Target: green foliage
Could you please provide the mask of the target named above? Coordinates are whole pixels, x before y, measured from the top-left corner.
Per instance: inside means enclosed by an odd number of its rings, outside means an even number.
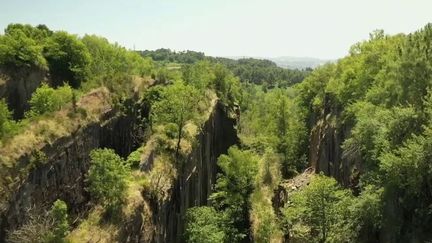
[[[143,147],[141,147],[129,154],[128,158],[127,156],[126,164],[128,165],[132,168],[138,168],[139,165],[141,161],[141,156],[143,151]]]
[[[80,87],[82,81],[85,81],[89,76],[89,65],[91,62],[91,57],[87,48],[81,40],[79,40],[77,36],[71,35],[64,31],[60,31],[52,34],[52,35],[48,40],[44,49],[44,55],[47,61],[48,61],[50,73],[55,82],[55,86],[67,83],[73,87],[76,88]]]
[[[0,140],[8,136],[12,135],[16,132],[18,128],[18,124],[12,119],[12,112],[10,111],[9,110],[7,105],[4,99],[0,99]]]
[[[153,67],[153,63],[150,58],[143,58],[138,53],[127,50],[117,44],[111,44],[105,39],[100,37],[87,35],[81,39],[76,36],[63,31],[58,31],[54,32],[50,30],[44,25],[39,25],[35,27],[30,25],[14,24],[10,24],[5,30],[5,34],[0,36],[0,64],[19,69],[23,68],[36,67],[49,70],[50,76],[53,86],[60,86],[66,83],[75,88],[80,88],[83,83],[86,89],[93,88],[102,84],[108,86],[114,91],[124,91],[124,81],[134,75],[142,77],[151,75]]]
[[[22,31],[26,36],[32,39],[39,41],[43,41],[48,37],[52,35],[54,33],[45,25],[38,25],[34,27],[28,24],[9,24],[4,31],[6,35],[11,34],[18,30]]]
[[[45,84],[36,89],[29,102],[31,108],[26,116],[31,117],[41,115],[59,110],[66,104],[72,101],[72,96],[73,96],[71,86],[65,85],[56,89],[52,88]]]
[[[224,58],[215,58],[215,61],[222,63],[228,67],[233,73],[236,76],[243,82],[266,86],[266,88],[272,88],[276,87],[285,88],[293,85],[302,81],[310,72],[306,70],[294,70],[282,68],[277,66],[274,62],[267,60],[263,60],[251,58],[240,59],[236,61]]]
[[[325,93],[326,86],[333,74],[335,68],[335,64],[326,64],[316,69],[302,82],[297,85],[296,88],[298,92],[297,100],[302,106],[307,108],[311,112],[317,112],[318,114],[320,108],[324,105],[324,101]]]
[[[240,84],[239,79],[234,76],[229,69],[227,69],[224,65],[218,64],[214,64],[208,61],[201,61],[191,65],[186,65],[182,67],[182,79],[188,84],[193,86],[199,90],[210,89],[208,88],[215,90],[217,94],[219,99],[228,107],[232,108],[238,104],[241,95],[240,88]]]
[[[371,235],[368,240],[377,241],[380,229],[385,233],[386,241],[422,241],[431,237],[426,226],[432,222],[430,211],[431,198],[429,184],[430,179],[428,163],[430,115],[430,97],[432,70],[431,54],[432,46],[432,25],[428,24],[422,29],[412,34],[389,36],[380,31],[373,32],[369,40],[354,45],[350,51],[350,55],[335,63],[317,69],[296,87],[299,95],[296,99],[300,105],[307,109],[311,119],[322,125],[331,125],[343,139],[343,163],[356,165],[351,171],[354,178],[360,171],[361,177],[359,186],[360,194],[354,202],[355,207],[370,209],[367,216],[360,213],[351,213],[358,216],[351,221],[356,223],[356,232],[360,235]],[[373,188],[381,193],[373,193],[369,188]],[[351,128],[348,133],[344,129]],[[367,207],[368,202],[373,206]]]
[[[13,231],[7,233],[7,242],[16,243],[31,243],[35,242],[48,243],[63,243],[67,241],[63,238],[69,233],[69,226],[67,210],[67,206],[65,202],[61,200],[56,200],[49,211],[39,212],[40,208],[29,208],[27,211],[26,219],[25,223]]]
[[[8,128],[10,120],[11,120],[11,113],[8,109],[6,102],[5,102],[4,99],[0,100],[0,138],[3,138],[8,132],[9,128]]]
[[[212,207],[203,206],[201,207],[196,207],[188,209],[186,215],[185,239],[187,243],[220,243],[226,241],[226,235],[224,227],[224,220],[221,214]]]
[[[208,62],[221,64],[226,67],[241,81],[245,83],[251,83],[259,85],[263,85],[269,88],[278,87],[287,87],[300,82],[311,72],[307,70],[292,70],[278,67],[273,61],[250,58],[235,60],[226,58],[212,57],[206,56],[202,53],[193,51],[175,52],[168,49],[159,49],[154,51],[145,50],[140,52],[143,56],[152,58],[153,60],[165,63],[195,64],[200,63],[202,64]],[[189,75],[194,75],[193,70],[192,73],[188,73],[185,80],[188,80]],[[193,79],[196,81],[203,81],[206,79]]]
[[[273,242],[280,234],[280,230],[279,221],[278,217],[275,212],[271,200],[268,199],[272,197],[274,191],[270,188],[266,188],[262,183],[260,185],[256,187],[255,192],[251,196],[251,202],[252,208],[250,212],[250,217],[253,224],[252,225],[253,236],[254,242],[261,243]]]
[[[307,135],[305,123],[305,113],[292,97],[290,90],[279,89],[275,89],[265,92],[256,89],[248,92],[254,93],[243,102],[249,103],[242,115],[241,126],[241,137],[244,143],[253,148],[262,155],[269,148],[282,156],[282,167],[285,178],[289,175],[291,171],[304,168],[305,164],[304,160],[307,143]]]
[[[430,183],[432,178],[432,168],[430,162],[432,155],[432,131],[430,127],[427,127],[423,134],[413,137],[397,149],[383,152],[380,158],[380,170],[383,175],[383,181],[386,191],[385,195],[388,201],[387,207],[395,207],[395,210],[399,210],[398,214],[385,215],[385,226],[392,225],[392,233],[397,237],[411,237],[415,236],[422,237],[430,237],[428,229],[422,226],[432,223],[432,218],[430,212],[430,206],[432,203],[432,188]],[[394,203],[394,198],[398,199],[399,203]],[[404,233],[408,228],[411,232]],[[404,238],[406,241],[410,238]]]
[[[295,241],[322,242],[346,242],[352,241],[353,234],[349,228],[349,209],[348,207],[353,199],[349,191],[344,189],[341,189],[335,180],[321,175],[315,175],[312,179],[309,185],[291,196],[288,205],[283,211],[284,217],[286,222],[286,226],[291,238]]]
[[[214,67],[214,79],[212,85],[216,91],[219,97],[224,103],[230,107],[232,107],[238,103],[238,98],[240,95],[240,84],[238,78],[234,77],[234,75],[224,66],[219,64]]]
[[[249,233],[249,221],[248,217],[251,206],[249,198],[254,189],[256,179],[258,159],[251,152],[239,150],[237,147],[230,147],[227,155],[221,155],[218,159],[218,164],[221,169],[222,173],[218,174],[215,191],[210,197],[213,207],[201,207],[189,209],[186,216],[186,238],[187,242],[240,242],[246,240]]]
[[[273,212],[271,207],[270,207],[266,209],[268,210],[262,210],[259,215],[260,225],[256,233],[254,238],[255,242],[260,243],[264,243],[271,242],[272,237],[278,230],[277,218],[272,214]]]
[[[376,236],[379,234],[383,220],[383,195],[384,189],[373,185],[366,185],[362,190],[361,194],[353,199],[350,206],[348,205],[350,212],[350,216],[348,222],[346,222],[350,228],[347,232],[352,234],[356,241],[363,242],[371,242],[376,240]],[[341,228],[340,231],[344,230],[344,228]]]
[[[53,219],[54,223],[54,227],[52,231],[52,239],[49,240],[49,242],[57,243],[64,242],[64,237],[68,234],[69,230],[68,216],[67,211],[67,206],[65,202],[61,200],[56,200],[53,205],[50,212],[51,216]]]
[[[34,35],[39,35],[39,33],[35,33],[38,29],[31,27],[27,25],[9,25],[5,31],[5,35],[0,36],[0,64],[11,66],[15,66],[21,68],[34,66],[39,67],[44,69],[47,68],[47,63],[42,53],[43,46],[39,44],[39,40],[31,38],[36,36]]]
[[[89,66],[90,74],[91,72],[92,79],[100,81],[105,84],[109,83],[112,78],[121,74],[135,75],[142,76],[150,75],[153,65],[152,61],[148,58],[143,58],[137,53],[125,49],[117,44],[110,44],[107,39],[93,35],[85,35],[82,40],[82,41],[86,46],[93,59]]]
[[[239,150],[237,147],[230,147],[227,155],[221,155],[218,159],[218,164],[222,172],[218,176],[215,187],[215,192],[211,195],[211,199],[217,210],[223,211],[223,212],[228,220],[226,230],[229,241],[237,242],[246,237],[249,231],[249,225],[248,214],[251,206],[249,199],[251,193],[253,192],[256,179],[258,159],[251,152]]]
[[[170,123],[175,124],[177,137],[176,156],[178,155],[184,127],[187,121],[191,120],[197,117],[197,105],[201,98],[197,89],[190,85],[186,85],[181,82],[176,82],[163,88],[160,93],[160,100],[154,103],[151,110],[151,119],[157,124],[166,124]]]
[[[169,49],[166,49],[162,48],[153,51],[147,50],[139,52],[142,56],[149,57],[156,61],[171,62],[184,63],[189,64],[196,63],[196,62],[204,60],[204,53],[187,50],[187,51],[176,52]]]
[[[345,155],[349,157],[358,156],[358,152],[362,154],[366,164],[370,169],[377,168],[379,155],[383,152],[391,150],[395,148],[411,137],[413,133],[417,133],[421,131],[422,120],[412,107],[398,107],[386,108],[374,105],[368,102],[358,102],[347,108],[347,113],[356,117],[357,122],[352,132],[352,136],[344,142]]]
[[[91,163],[87,178],[89,183],[88,189],[93,198],[104,206],[109,210],[116,210],[122,204],[126,186],[126,180],[129,170],[122,158],[116,154],[112,149],[97,149],[90,152]]]
[[[212,65],[210,62],[206,61],[200,61],[195,64],[191,65],[184,65],[182,68],[182,77],[184,81],[188,84],[192,85],[198,89],[202,89],[209,88],[215,78],[215,74],[214,74]]]

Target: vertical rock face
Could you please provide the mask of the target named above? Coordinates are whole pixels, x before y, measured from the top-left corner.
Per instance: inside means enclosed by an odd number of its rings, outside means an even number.
[[[318,117],[316,121],[312,122],[313,126],[311,130],[310,137],[309,165],[318,173],[322,171],[325,175],[333,177],[345,186],[354,187],[357,185],[358,173],[361,169],[361,158],[359,155],[353,156],[344,156],[344,152],[342,148],[343,143],[350,135],[352,126],[348,124],[342,124],[339,120],[341,119],[340,114],[341,112],[336,108],[327,105],[322,114]]]
[[[7,71],[0,69],[0,98],[5,98],[8,104],[10,110],[13,110],[13,115],[14,119],[19,119],[23,117],[25,111],[29,108],[28,102],[30,99],[33,92],[39,87],[42,82],[46,80],[47,72],[36,67],[29,67],[27,68],[6,68]]]
[[[22,181],[21,185],[11,198],[7,206],[0,211],[0,242],[4,242],[6,231],[16,229],[25,222],[29,208],[49,208],[55,200],[60,199],[64,200],[72,210],[72,214],[78,213],[87,207],[90,198],[85,189],[85,176],[89,167],[89,154],[92,149],[104,147],[113,148],[119,155],[126,156],[142,141],[136,141],[137,127],[133,114],[119,115],[115,111],[107,112],[101,122],[87,125],[69,136],[57,140],[41,149],[47,158],[42,164],[37,164]],[[168,200],[162,204],[146,201],[137,206],[135,216],[123,227],[122,238],[129,242],[181,242],[184,229],[184,217],[187,209],[194,206],[206,205],[208,197],[216,180],[217,168],[217,159],[219,155],[227,152],[228,148],[238,142],[235,126],[236,120],[228,117],[222,105],[217,104],[197,138],[197,142],[188,156],[183,172],[174,183]],[[23,164],[30,163],[32,155],[27,155],[20,158],[16,163]]]
[[[80,129],[69,136],[57,140],[52,144],[47,144],[41,151],[47,156],[47,160],[42,164],[35,165],[28,175],[22,182],[20,187],[15,193],[9,203],[7,208],[1,211],[0,230],[0,242],[4,241],[5,234],[6,230],[12,230],[17,228],[26,220],[27,210],[30,208],[45,208],[51,206],[56,199],[63,199],[75,213],[80,211],[86,204],[89,200],[89,196],[85,189],[85,175],[89,167],[89,155],[90,151],[96,148],[106,147],[114,149],[119,154],[124,156],[130,153],[134,146],[134,141],[131,137],[134,132],[134,119],[128,116],[120,115],[113,111],[105,115],[104,122],[100,123],[94,123]],[[19,163],[26,164],[30,163],[31,155],[20,158]]]
[[[141,239],[145,242],[182,242],[184,227],[184,217],[187,209],[196,206],[206,205],[209,196],[215,183],[218,170],[217,163],[217,158],[222,154],[227,152],[228,148],[238,142],[237,134],[235,128],[235,120],[228,117],[222,105],[217,103],[213,112],[204,126],[202,132],[198,135],[197,142],[186,161],[184,171],[178,178],[173,187],[169,200],[162,204],[154,202],[150,202],[150,211],[146,215],[152,215],[152,223],[144,225]]]

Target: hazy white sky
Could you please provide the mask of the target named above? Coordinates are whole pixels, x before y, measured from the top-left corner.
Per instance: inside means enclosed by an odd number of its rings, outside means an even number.
[[[289,56],[304,56],[333,59],[344,56],[351,45],[361,40],[367,39],[370,32],[376,29],[384,29],[386,33],[413,32],[432,20],[432,0],[220,0],[11,0],[0,0],[0,28],[2,29],[12,22],[36,24],[42,23],[55,30],[61,29],[81,35],[88,33],[104,36],[129,48],[144,49],[169,48],[177,50],[188,49],[202,51],[209,55],[220,56],[259,56],[266,57]]]

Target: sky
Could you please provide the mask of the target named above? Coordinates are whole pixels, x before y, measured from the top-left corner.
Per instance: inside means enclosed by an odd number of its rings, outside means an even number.
[[[4,29],[9,23],[45,24],[52,30],[64,30],[81,36],[87,33],[103,36],[128,48],[138,50],[164,48],[176,50],[192,50],[201,51],[213,56],[243,56],[266,57],[292,56],[301,57],[314,57],[324,59],[336,59],[346,55],[351,45],[366,39],[373,30],[382,29],[388,34],[409,33],[419,29],[432,20],[432,0],[427,0],[0,0],[0,29]]]

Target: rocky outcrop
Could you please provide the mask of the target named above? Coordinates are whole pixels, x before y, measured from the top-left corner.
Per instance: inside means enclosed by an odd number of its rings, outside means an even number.
[[[125,157],[139,145],[143,142],[143,124],[141,119],[148,117],[148,105],[138,104],[134,101],[128,105],[126,100],[123,105],[129,107],[121,112],[116,110],[107,110],[97,122],[90,123],[65,136],[43,146],[39,151],[22,155],[16,162],[17,168],[30,168],[28,172],[24,173],[16,190],[12,192],[6,205],[0,208],[0,242],[4,242],[7,231],[16,229],[26,222],[29,208],[49,208],[55,200],[60,199],[66,202],[71,210],[71,216],[78,215],[88,209],[90,197],[85,188],[86,184],[85,177],[89,167],[89,154],[92,149],[104,147],[112,148],[120,155]],[[184,167],[173,184],[168,199],[161,203],[153,201],[143,194],[142,200],[133,205],[130,216],[121,224],[119,236],[122,242],[177,242],[181,241],[184,228],[184,217],[187,209],[191,207],[206,204],[216,179],[216,175],[218,171],[217,160],[220,154],[226,153],[229,147],[238,142],[235,128],[236,120],[229,117],[223,105],[217,103],[213,107],[208,119],[198,134],[188,155]],[[155,155],[152,151],[147,158],[145,170],[150,170],[152,166],[152,161]],[[42,155],[43,159],[34,161]]]
[[[350,187],[356,187],[358,183],[358,177],[361,170],[361,155],[350,156],[346,156],[342,148],[343,142],[350,136],[352,125],[347,122],[341,122],[341,110],[336,107],[330,105],[328,100],[321,116],[320,114],[313,123],[310,135],[309,148],[309,164],[317,173],[322,172],[326,175],[333,177],[345,186]]]
[[[134,135],[140,131],[135,131],[138,126],[134,123],[139,122],[131,115],[126,115],[115,110],[111,110],[103,115],[101,122],[93,123],[79,129],[69,136],[58,139],[53,144],[46,144],[38,153],[42,152],[46,157],[43,161],[38,162],[22,181],[18,189],[12,196],[6,207],[1,210],[0,229],[0,242],[4,241],[6,231],[15,229],[26,221],[27,210],[30,208],[45,208],[51,206],[56,199],[61,199],[66,202],[72,211],[72,215],[82,210],[86,205],[89,200],[89,196],[85,189],[85,175],[89,167],[89,155],[90,151],[96,148],[106,147],[114,149],[119,155],[126,156],[143,141],[136,141]],[[34,153],[21,157],[17,162],[17,164],[27,165],[34,162]]]
[[[14,119],[20,119],[24,116],[24,112],[29,108],[28,100],[29,101],[33,92],[39,87],[42,82],[47,80],[47,71],[36,67],[27,67],[23,68],[9,67],[0,68],[0,98],[5,98],[8,104],[10,110],[13,110],[13,115]]]
[[[228,148],[238,142],[235,126],[235,119],[229,118],[223,106],[218,103],[197,137],[197,141],[186,161],[183,173],[179,174],[170,192],[169,199],[162,202],[153,201],[147,197],[150,206],[144,212],[147,217],[152,219],[152,223],[146,222],[143,226],[142,236],[143,242],[182,242],[184,227],[184,217],[187,209],[196,206],[206,205],[215,183],[218,170],[217,163],[217,158],[222,154],[227,152]],[[149,153],[147,163],[152,163],[152,153]]]

